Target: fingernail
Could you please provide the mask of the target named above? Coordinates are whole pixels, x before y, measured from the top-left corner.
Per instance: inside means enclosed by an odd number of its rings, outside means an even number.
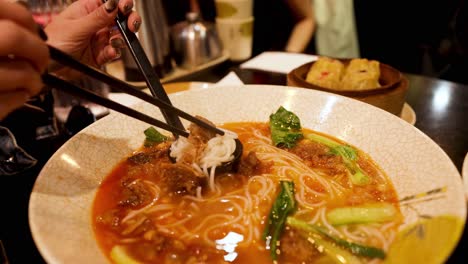
[[[118,0],[107,0],[104,5],[105,8],[108,13],[109,11],[109,13],[113,11],[117,8],[118,2]]]
[[[135,32],[137,32],[139,29],[141,25],[141,22],[138,20],[137,20],[133,22]]]
[[[129,14],[132,10],[133,7],[131,5],[127,4],[125,4],[124,7],[124,13],[125,15]]]
[[[114,60],[119,59],[120,58],[122,54],[121,55],[121,50],[117,48],[115,49],[116,53],[116,56],[115,54]]]
[[[111,46],[117,49],[118,48],[119,48],[123,47],[124,43],[122,39],[117,37],[118,38],[114,38],[110,40],[110,42]]]

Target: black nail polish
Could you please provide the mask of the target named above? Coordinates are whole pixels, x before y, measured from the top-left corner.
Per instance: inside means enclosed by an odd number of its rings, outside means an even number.
[[[129,14],[132,10],[132,6],[128,4],[125,4],[124,9],[124,13],[125,15]]]
[[[133,22],[135,32],[137,32],[139,29],[141,25],[141,22],[138,20],[137,20]]]
[[[109,0],[105,2],[104,6],[107,12],[109,12],[109,13],[113,11],[117,8],[118,2],[117,0]]]
[[[113,60],[116,60],[120,58],[122,54],[121,50],[118,48],[114,49],[116,50],[116,54]]]
[[[120,48],[124,46],[124,43],[122,39],[117,37],[118,38],[114,38],[110,40],[110,43],[112,47],[116,48]]]

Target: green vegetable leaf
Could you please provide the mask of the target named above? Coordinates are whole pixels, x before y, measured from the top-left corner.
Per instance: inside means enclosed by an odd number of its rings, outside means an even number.
[[[265,229],[263,233],[263,239],[266,240],[266,248],[270,250],[270,254],[274,260],[278,259],[277,258],[277,251],[278,241],[282,233],[287,217],[295,211],[296,207],[296,202],[294,196],[294,183],[287,181],[281,181],[280,184],[281,189],[271,209],[267,223]]]
[[[358,206],[348,207],[335,208],[331,210],[327,213],[327,218],[329,222],[333,225],[354,224],[370,223],[392,221],[397,217],[398,213],[394,206],[389,203],[376,203],[374,204],[370,204]]]
[[[308,134],[307,133],[306,138],[312,141],[320,143],[325,145],[330,148],[334,148],[340,146],[341,144],[331,139],[321,135],[317,134]]]
[[[343,157],[345,159],[351,161],[356,161],[358,157],[357,152],[355,149],[350,146],[346,145],[340,145],[331,149],[330,152],[335,155],[339,155]]]
[[[334,242],[335,244],[344,248],[348,250],[352,253],[356,255],[368,257],[372,258],[376,258],[385,259],[385,252],[381,249],[374,247],[359,244],[352,242],[336,237],[332,235],[327,231],[325,229],[315,225],[309,224],[301,220],[291,217],[287,217],[287,223],[288,225],[308,234],[308,235],[312,234],[319,235]]]
[[[168,137],[164,136],[153,127],[150,127],[144,131],[144,133],[146,137],[144,145],[146,147],[150,147],[154,145],[168,140]]]
[[[318,235],[314,234],[307,236],[301,233],[301,236],[306,237],[308,241],[314,245],[318,251],[324,253],[332,262],[328,261],[324,262],[327,263],[350,264],[365,264],[362,260],[348,251],[338,246],[334,243],[329,241]]]
[[[351,182],[355,185],[360,185],[360,186],[368,184],[370,180],[369,176],[360,168],[356,162],[358,159],[358,155],[356,150],[350,146],[346,145],[340,145],[330,149],[330,153],[337,155],[342,157],[343,161],[348,169],[350,177]]]
[[[303,138],[300,121],[298,117],[293,113],[287,110],[281,106],[274,114],[270,115],[270,127],[272,139],[275,146],[284,146],[288,148],[294,147],[296,143],[299,139]]]
[[[323,136],[316,134],[309,134],[305,137],[308,139],[325,145],[330,148],[330,154],[340,156],[342,157],[343,162],[347,168],[350,180],[354,185],[367,185],[370,181],[370,177],[361,169],[357,163],[358,157],[357,150],[352,147],[348,145],[342,145],[337,142]]]
[[[351,182],[355,185],[364,186],[362,185],[367,185],[370,181],[370,179],[368,175],[362,170],[358,167],[356,165],[355,171],[354,173],[350,175]]]

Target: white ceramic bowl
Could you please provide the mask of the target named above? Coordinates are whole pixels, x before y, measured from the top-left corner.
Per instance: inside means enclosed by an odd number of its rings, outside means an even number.
[[[303,127],[329,134],[345,141],[368,153],[390,177],[400,198],[428,191],[436,188],[447,187],[441,197],[424,202],[411,204],[411,208],[402,206],[405,221],[402,230],[420,220],[421,215],[435,217],[443,215],[449,215],[456,219],[457,227],[451,232],[440,234],[436,240],[448,241],[442,250],[433,245],[429,250],[436,252],[444,250],[441,254],[444,259],[455,246],[462,232],[466,215],[466,208],[462,183],[459,173],[447,155],[428,137],[412,126],[396,116],[375,107],[348,98],[319,91],[297,88],[274,86],[256,86],[216,87],[170,94],[173,104],[195,115],[202,115],[216,123],[243,121],[256,121],[267,122],[269,115],[281,105],[299,115]],[[57,151],[44,167],[38,178],[31,195],[29,210],[30,224],[33,237],[39,250],[48,263],[106,263],[107,259],[99,248],[94,236],[91,223],[91,207],[99,184],[118,162],[142,145],[144,137],[143,132],[149,125],[120,114],[113,113],[82,131],[70,140]],[[136,108],[162,120],[159,110],[147,104],[140,104]]]

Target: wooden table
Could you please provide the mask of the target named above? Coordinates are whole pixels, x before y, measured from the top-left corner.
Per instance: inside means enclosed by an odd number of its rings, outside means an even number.
[[[445,151],[455,164],[459,171],[461,171],[463,160],[468,150],[468,86],[442,80],[407,74],[410,84],[409,93],[407,97],[407,102],[416,112],[417,120],[415,126],[437,143]],[[33,184],[44,162],[24,174],[11,177],[0,177],[0,198],[2,209],[0,220],[0,238],[3,242],[11,263],[44,263],[35,246],[30,234],[28,222],[28,203]],[[253,70],[241,69],[236,65],[228,61],[198,73],[174,80],[178,82],[186,81],[216,82],[233,70],[245,84],[263,84],[286,85],[286,76],[282,74]],[[448,261],[448,263],[465,263],[468,253],[468,232],[466,229],[457,248]],[[42,161],[47,160],[52,153],[45,151],[42,157],[37,157]],[[81,250],[76,248],[78,258]]]

